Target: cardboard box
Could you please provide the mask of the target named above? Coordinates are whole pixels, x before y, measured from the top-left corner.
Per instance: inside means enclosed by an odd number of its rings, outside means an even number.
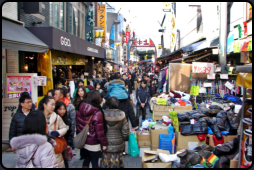
[[[174,112],[175,111],[178,113],[184,113],[188,111],[191,111],[192,110],[192,106],[175,106],[174,108]]]
[[[157,147],[158,149],[159,143],[159,134],[168,134],[168,126],[163,125],[159,124],[155,124],[154,127],[155,127],[154,131],[152,128],[150,132],[151,134],[151,146],[153,150],[153,147]]]
[[[149,131],[137,131],[137,137],[138,135],[137,140],[139,146],[149,146],[150,148],[151,142],[151,135]]]
[[[155,146],[151,146],[151,150],[154,151],[156,151],[158,149],[158,145],[157,147]]]
[[[196,145],[199,145],[206,144],[206,140],[200,141],[197,136],[198,135],[193,135],[185,136],[181,135],[181,133],[180,132],[176,132],[176,144],[177,150],[186,149],[193,147]]]
[[[139,157],[143,157],[142,156],[144,152],[144,150],[149,150],[150,152],[151,148],[149,145],[149,147],[147,146],[139,146],[139,150],[140,152]]]
[[[170,168],[172,167],[172,163],[171,162],[167,163],[163,163],[160,159],[157,161],[153,163],[148,162],[146,161],[152,160],[157,157],[159,153],[162,153],[169,154],[169,151],[157,149],[158,150],[154,151],[144,150],[144,152],[142,158],[142,168]]]
[[[169,112],[171,110],[173,110],[171,106],[154,105],[154,111],[153,109],[154,113],[153,120],[161,120],[163,115],[164,116],[170,117]]]
[[[228,136],[224,136],[224,143],[232,141],[233,139],[237,137],[237,135],[230,135]],[[209,139],[209,143],[207,143],[211,146],[216,146],[214,144],[213,135],[208,134],[207,137],[208,139],[209,137],[208,141]]]
[[[228,168],[238,168],[238,160],[230,160],[230,167]]]

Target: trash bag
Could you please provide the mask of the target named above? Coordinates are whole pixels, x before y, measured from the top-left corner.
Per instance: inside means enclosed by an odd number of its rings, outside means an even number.
[[[128,148],[129,155],[135,157],[139,155],[140,154],[139,151],[138,144],[135,137],[134,133],[131,132],[129,135]]]

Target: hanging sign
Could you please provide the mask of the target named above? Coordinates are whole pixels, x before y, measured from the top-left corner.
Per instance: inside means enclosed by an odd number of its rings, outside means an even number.
[[[102,43],[105,43],[106,42],[105,38],[106,30],[106,5],[97,5],[99,6],[98,11],[98,27],[102,27],[102,30],[104,30],[102,38],[103,38],[102,41]]]
[[[192,65],[192,72],[195,73],[207,73],[209,74],[214,73],[214,63],[198,62],[193,62]]]
[[[220,79],[228,79],[228,74],[220,74]]]
[[[215,74],[207,74],[207,79],[215,79]]]
[[[34,86],[46,86],[47,78],[46,76],[38,76],[34,77]]]
[[[234,89],[235,86],[231,83],[227,81],[225,84],[226,87],[231,90]]]
[[[212,87],[212,83],[204,83],[203,86],[206,87]]]
[[[199,86],[191,86],[190,95],[199,95]]]
[[[126,32],[126,42],[127,44],[130,38],[130,32]]]
[[[234,34],[233,34],[227,38],[227,53],[233,52],[234,50]]]
[[[240,43],[241,45],[240,41],[235,41],[234,46],[234,53],[240,53]]]
[[[199,89],[199,93],[206,93],[206,88],[202,87],[200,88]]]
[[[249,41],[247,52],[248,51],[252,51],[252,40]]]
[[[20,94],[23,92],[28,92],[32,97],[31,90],[31,85],[32,81],[31,76],[7,76],[7,98],[20,98]]]

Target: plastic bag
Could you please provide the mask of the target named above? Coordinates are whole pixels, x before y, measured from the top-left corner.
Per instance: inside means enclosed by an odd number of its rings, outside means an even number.
[[[150,121],[146,120],[142,122],[142,129],[146,129],[149,128],[149,122]]]
[[[163,153],[159,153],[159,157],[161,161],[165,163],[172,162],[177,160],[177,155],[175,154],[168,155]]]
[[[133,132],[132,131],[129,135],[128,147],[128,151],[129,155],[134,157],[139,155],[140,154],[139,151],[138,144],[136,140],[135,136]]]

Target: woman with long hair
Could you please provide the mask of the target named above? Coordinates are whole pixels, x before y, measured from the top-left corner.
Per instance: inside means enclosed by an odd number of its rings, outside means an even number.
[[[50,135],[56,137],[60,137],[64,136],[67,132],[68,127],[66,125],[63,121],[61,117],[54,112],[55,106],[55,101],[53,97],[49,96],[45,96],[40,102],[39,105],[38,110],[42,111],[44,114],[49,125],[48,126],[48,130]],[[59,154],[55,154],[56,158],[56,167],[61,168],[65,168],[62,153],[57,153]],[[54,123],[56,123],[56,130],[54,130]]]
[[[79,106],[80,101],[81,101],[85,99],[87,95],[85,86],[78,86],[76,95],[73,102],[74,107],[77,108],[78,104]]]
[[[56,160],[54,150],[51,144],[47,135],[48,133],[48,125],[46,121],[45,115],[40,111],[32,111],[32,112],[28,114],[24,121],[23,129],[22,131],[22,135],[17,137],[12,138],[10,142],[11,146],[16,150],[16,168],[25,168],[28,166],[27,164],[31,158],[33,154],[33,158],[32,162],[34,167],[37,168],[56,168],[55,164]]]
[[[87,139],[84,145],[84,148],[80,150],[81,155],[82,156],[80,157],[85,159],[83,163],[83,168],[88,168],[91,161],[93,169],[94,168],[99,168],[98,161],[101,156],[101,150],[105,150],[106,149],[108,144],[106,138],[104,130],[105,128],[105,119],[102,112],[97,107],[100,107],[101,101],[101,97],[98,91],[97,90],[93,90],[88,93],[86,100],[86,104],[85,101],[81,101],[76,110],[76,120],[77,134],[79,134],[88,123],[89,125],[89,132],[87,136]],[[88,104],[88,103],[92,103],[92,104]],[[92,106],[93,103],[94,106]]]
[[[101,88],[101,84],[99,82],[95,82],[95,83],[94,87],[96,91],[97,90],[100,92],[98,93],[102,93],[103,90]]]
[[[68,118],[67,111],[66,107],[64,103],[60,101],[58,101],[57,103],[56,101],[55,108],[54,112],[60,116],[63,120],[64,123],[69,127],[67,132],[64,136],[64,137],[67,142],[67,143],[68,146],[66,147],[71,148],[69,147],[73,146],[72,139],[74,137],[74,133],[72,133],[71,127],[72,125],[70,119]],[[69,167],[68,162],[68,160],[64,160],[65,167],[67,168]]]

